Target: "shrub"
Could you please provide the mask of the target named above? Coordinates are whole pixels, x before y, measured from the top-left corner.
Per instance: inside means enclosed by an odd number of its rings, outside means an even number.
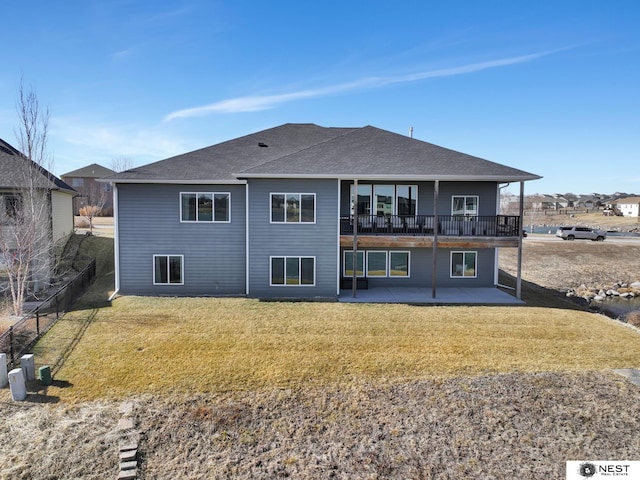
[[[88,219],[84,217],[74,217],[74,226],[77,228],[89,228],[90,224]]]

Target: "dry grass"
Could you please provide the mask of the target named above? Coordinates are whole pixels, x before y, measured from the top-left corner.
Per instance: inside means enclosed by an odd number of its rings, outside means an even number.
[[[631,282],[640,280],[640,242],[626,243],[579,241],[545,240],[530,236],[523,243],[523,278],[536,284],[565,293],[570,288],[574,288],[582,284],[589,286],[607,285],[617,282]],[[500,268],[515,275],[517,249],[504,248],[499,250]]]
[[[113,433],[118,421],[117,405],[106,403],[92,403],[76,406],[57,407],[40,403],[4,401],[0,403],[4,420],[0,422],[0,436],[4,439],[0,451],[0,479],[42,480],[65,479],[101,480],[117,477],[118,460],[117,451],[119,438]]]
[[[631,325],[635,327],[640,328],[640,311],[632,311],[626,315],[626,322]]]
[[[534,214],[527,212],[524,217],[524,224],[527,225],[535,224],[540,225],[568,225],[573,224],[600,228],[606,230],[611,230],[630,231],[640,229],[640,221],[634,217],[611,216],[604,216],[601,211],[597,211],[590,213],[573,213],[569,210],[569,214],[555,215],[552,214],[546,215],[538,213]]]
[[[116,398],[148,393],[215,392],[274,387],[299,387],[304,385],[348,382],[354,379],[404,381],[416,379],[501,372],[535,372],[640,367],[640,335],[618,323],[597,315],[560,309],[508,307],[420,307],[401,305],[380,305],[324,303],[265,303],[252,300],[203,298],[197,299],[122,297],[98,313],[56,377],[74,385],[66,389],[49,388],[49,394],[70,401]],[[48,351],[55,351],[78,330],[91,311],[78,311],[67,315],[38,345],[35,351],[37,359],[47,358]]]
[[[640,459],[640,418],[637,413],[640,389],[612,373],[575,372],[565,373],[510,374],[426,380],[399,383],[354,381],[347,385],[309,386],[297,389],[271,388],[213,394],[148,395],[133,397],[135,423],[142,432],[138,480],[253,479],[293,478],[300,479],[454,479],[481,478],[535,480],[542,478],[563,479],[566,459]],[[5,421],[0,423],[0,436],[7,440],[0,449],[0,479],[59,480],[117,478],[117,404],[113,402],[94,402],[58,407],[34,403],[17,404],[8,402],[2,404]]]
[[[610,374],[551,374],[547,373],[491,376],[410,382],[401,384],[359,383],[343,388],[336,387],[255,391],[212,396],[198,395],[138,399],[136,409],[137,421],[146,434],[142,442],[144,479],[269,479],[286,477],[300,479],[464,479],[473,478],[516,479],[564,478],[565,461],[569,459],[639,458],[640,452],[640,419],[637,414],[640,390]]]

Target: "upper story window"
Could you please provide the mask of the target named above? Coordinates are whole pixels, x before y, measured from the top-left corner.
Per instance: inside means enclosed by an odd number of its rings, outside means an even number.
[[[383,185],[359,184],[358,189],[356,203],[357,215],[369,215],[386,216],[395,215],[412,216],[417,214],[417,185]],[[350,192],[352,204],[351,213],[353,213],[353,205],[354,185],[352,184],[350,188]]]
[[[84,178],[78,177],[73,177],[71,180],[71,186],[74,187],[83,187],[84,185]]]
[[[4,213],[6,218],[14,220],[18,218],[20,211],[22,207],[22,197],[18,194],[6,194],[3,196],[4,202]]]
[[[180,194],[181,198],[181,222],[230,222],[230,193],[226,192],[205,192],[201,193],[193,192],[185,192]]]
[[[271,223],[315,223],[315,194],[311,193],[271,193]]]
[[[472,195],[474,196],[452,196],[452,216],[478,216],[478,196]]]

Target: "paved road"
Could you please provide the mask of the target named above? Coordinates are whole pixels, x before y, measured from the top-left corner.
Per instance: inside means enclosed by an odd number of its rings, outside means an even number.
[[[524,240],[524,242],[569,242],[559,238],[552,234],[529,234]],[[625,244],[631,244],[640,245],[640,237],[631,237],[613,236],[609,235],[605,241],[606,243]],[[574,240],[576,244],[585,242],[590,243],[592,242],[588,240]]]

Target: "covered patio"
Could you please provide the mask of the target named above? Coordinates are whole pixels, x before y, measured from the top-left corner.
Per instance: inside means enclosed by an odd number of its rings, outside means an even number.
[[[396,303],[420,305],[454,305],[458,304],[471,305],[525,305],[524,301],[520,300],[506,292],[497,288],[439,288],[434,299],[431,288],[393,287],[376,287],[374,288],[358,290],[354,299],[352,289],[340,289],[339,302],[350,303]]]

